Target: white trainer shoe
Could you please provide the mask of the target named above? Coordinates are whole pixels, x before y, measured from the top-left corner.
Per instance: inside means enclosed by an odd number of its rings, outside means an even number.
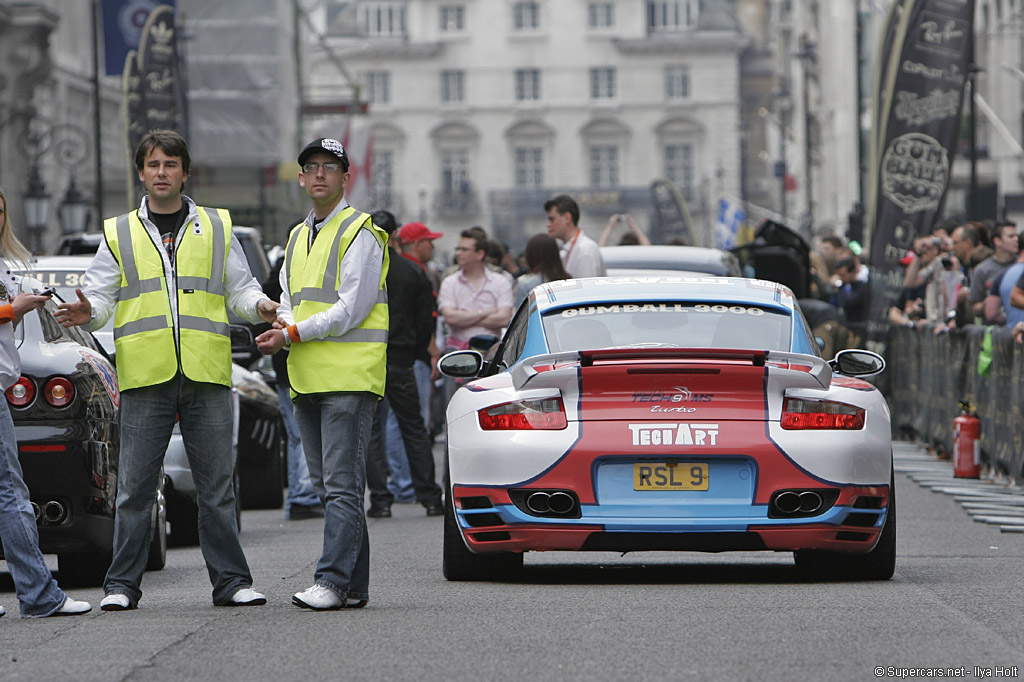
[[[321,585],[316,584],[306,590],[292,596],[292,601],[294,605],[315,610],[333,610],[345,608],[362,608],[367,604],[367,600],[362,600],[350,598],[344,600],[335,592],[329,588]]]
[[[104,596],[100,603],[101,610],[106,611],[122,611],[136,608],[130,601],[127,595],[120,593],[112,593]]]
[[[0,606],[0,617],[2,617],[6,612],[3,606]]]
[[[265,596],[249,587],[245,587],[236,591],[232,596],[230,600],[226,605],[231,606],[256,606],[266,604],[267,600]]]
[[[91,604],[87,602],[74,600],[70,597],[66,597],[64,604],[55,612],[49,615],[54,616],[68,616],[81,615],[91,611]]]

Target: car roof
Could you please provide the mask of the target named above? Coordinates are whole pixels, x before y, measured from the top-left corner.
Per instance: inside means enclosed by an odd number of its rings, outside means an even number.
[[[93,261],[94,255],[61,255],[39,256],[34,257],[32,261],[32,270],[35,271],[40,269],[51,270],[86,270]]]
[[[737,276],[741,274],[738,262],[734,255],[722,249],[691,246],[660,245],[601,246],[601,255],[609,274],[621,274],[616,270],[663,270],[700,272],[717,275]]]
[[[788,288],[775,282],[747,278],[679,275],[669,276],[604,277],[561,280],[543,284],[534,289],[538,310],[541,314],[554,310],[582,305],[635,302],[704,302],[760,306],[792,311],[797,302]]]

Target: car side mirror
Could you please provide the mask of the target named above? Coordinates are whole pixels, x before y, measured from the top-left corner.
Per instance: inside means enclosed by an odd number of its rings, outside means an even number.
[[[470,378],[477,377],[483,365],[483,356],[477,350],[461,350],[448,353],[438,361],[438,368],[444,375],[455,378]]]
[[[839,352],[829,364],[836,373],[852,377],[863,377],[877,374],[885,370],[885,361],[881,356],[871,351],[856,349],[847,349]]]
[[[249,356],[252,352],[257,350],[253,334],[250,328],[244,325],[232,324],[229,327],[231,343],[231,351],[234,360],[236,355],[244,359],[245,356]]]

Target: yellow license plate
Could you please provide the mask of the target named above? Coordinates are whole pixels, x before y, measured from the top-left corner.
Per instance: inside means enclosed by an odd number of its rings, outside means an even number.
[[[650,462],[635,462],[634,467],[634,491],[699,490],[708,490],[708,473],[709,465],[705,463],[684,462],[674,463]]]

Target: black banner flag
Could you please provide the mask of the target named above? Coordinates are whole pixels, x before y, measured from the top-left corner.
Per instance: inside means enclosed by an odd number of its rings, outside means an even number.
[[[869,339],[883,343],[887,333],[886,312],[899,295],[903,274],[898,262],[912,246],[915,236],[929,232],[942,210],[957,142],[966,80],[972,56],[974,0],[896,0],[885,26],[877,68],[876,106],[871,175],[872,191],[870,252],[873,269]]]
[[[138,180],[134,160],[135,151],[143,135],[152,129],[169,129],[182,132],[183,91],[179,75],[179,68],[175,11],[171,5],[159,5],[150,13],[142,31],[138,52],[129,52],[125,62],[123,85],[127,109],[127,143],[129,159],[128,170],[129,192],[129,205],[134,205],[134,193]]]

